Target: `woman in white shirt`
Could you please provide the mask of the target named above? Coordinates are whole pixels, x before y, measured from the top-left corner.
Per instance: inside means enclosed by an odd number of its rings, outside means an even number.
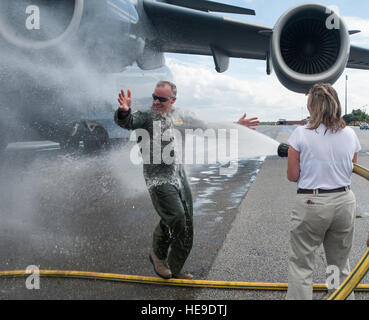
[[[309,92],[307,107],[310,113],[310,120],[306,126],[297,128],[290,137],[289,141],[290,147],[288,157],[288,165],[287,176],[290,181],[297,182],[298,192],[294,209],[291,218],[289,261],[289,278],[287,299],[307,300],[312,299],[312,279],[315,251],[323,243],[328,266],[334,266],[339,272],[340,283],[350,274],[350,268],[348,258],[352,244],[356,204],[356,199],[350,187],[353,168],[353,163],[357,162],[359,152],[361,148],[357,136],[351,128],[347,127],[341,116],[341,106],[337,93],[330,84],[316,84]]]

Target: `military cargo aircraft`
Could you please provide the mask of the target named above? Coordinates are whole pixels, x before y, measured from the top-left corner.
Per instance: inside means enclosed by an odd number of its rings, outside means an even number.
[[[150,104],[149,97],[155,82],[161,79],[171,79],[170,71],[165,65],[164,53],[180,53],[212,56],[217,72],[226,72],[231,58],[239,58],[264,60],[266,73],[270,75],[274,71],[280,81],[287,89],[305,94],[315,82],[329,82],[333,84],[342,74],[345,68],[369,69],[369,50],[351,45],[350,36],[359,30],[349,30],[341,17],[328,7],[318,4],[305,4],[294,7],[283,14],[273,27],[222,16],[213,12],[255,15],[254,10],[207,0],[86,0],[1,0],[0,7],[0,150],[5,148],[8,142],[21,140],[44,139],[59,142],[62,147],[79,147],[81,140],[86,149],[100,148],[115,138],[123,138],[129,136],[114,125],[112,119],[114,98],[121,87],[134,89],[138,101],[143,104]]]

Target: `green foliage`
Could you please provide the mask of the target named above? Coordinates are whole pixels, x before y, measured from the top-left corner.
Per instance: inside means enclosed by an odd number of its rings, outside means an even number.
[[[354,122],[369,122],[369,115],[363,111],[359,109],[355,110],[353,110],[352,113],[347,115],[343,116],[343,118],[348,124]]]

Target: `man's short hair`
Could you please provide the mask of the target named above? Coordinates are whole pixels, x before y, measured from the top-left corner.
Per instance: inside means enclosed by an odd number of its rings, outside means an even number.
[[[177,88],[175,84],[169,81],[159,81],[156,86],[157,87],[168,85],[172,88],[171,89],[173,97],[176,97],[177,93]]]

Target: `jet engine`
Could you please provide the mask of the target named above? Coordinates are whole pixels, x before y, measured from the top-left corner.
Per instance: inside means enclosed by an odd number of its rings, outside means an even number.
[[[134,5],[128,0],[112,0],[108,1],[94,0],[65,0],[61,1],[49,0],[35,0],[31,2],[27,0],[2,0],[0,4],[0,40],[5,41],[11,53],[15,50],[22,51],[27,56],[52,62],[57,62],[66,65],[78,61],[77,56],[83,57],[83,61],[88,61],[90,65],[102,72],[120,72],[127,66],[132,64],[143,51],[145,42],[134,31],[139,18]]]
[[[350,47],[349,33],[343,20],[331,9],[325,6],[317,4],[307,4],[293,8],[285,13],[278,21],[274,28],[271,40],[271,61],[276,74],[281,83],[287,88],[293,91],[306,94],[313,84],[321,82],[333,83],[341,76],[348,62]]]

